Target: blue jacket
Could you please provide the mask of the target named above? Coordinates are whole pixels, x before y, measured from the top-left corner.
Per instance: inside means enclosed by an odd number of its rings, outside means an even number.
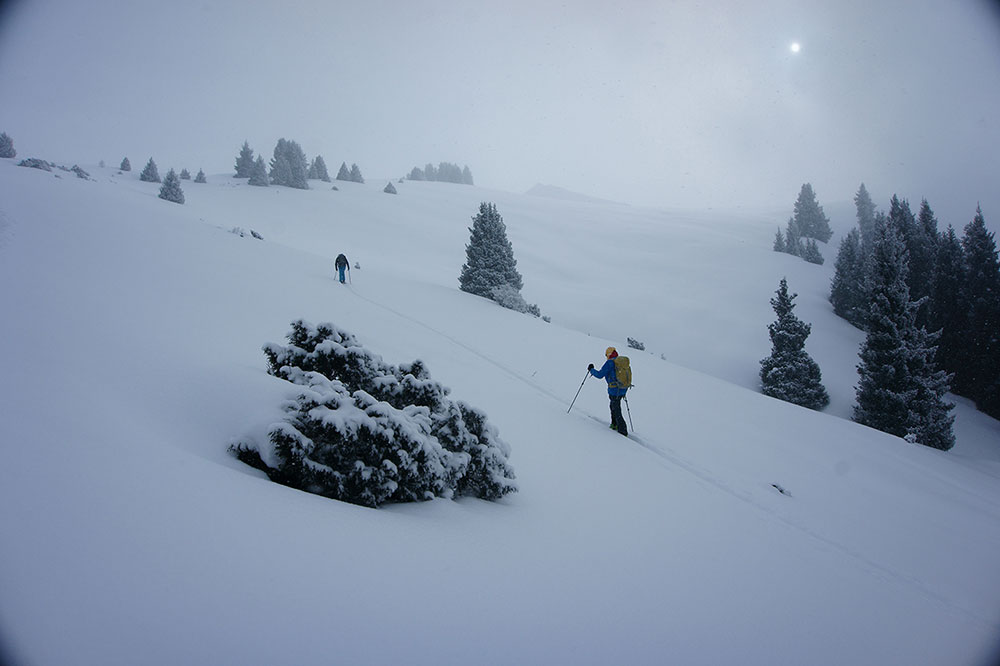
[[[608,359],[600,370],[592,369],[589,371],[594,377],[607,379],[608,385],[608,392],[609,396],[623,396],[627,393],[627,388],[620,388],[613,386],[617,381],[614,359]]]

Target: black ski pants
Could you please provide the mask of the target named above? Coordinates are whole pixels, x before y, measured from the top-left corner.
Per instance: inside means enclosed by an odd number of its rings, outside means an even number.
[[[627,429],[626,422],[623,416],[621,408],[621,403],[624,396],[609,396],[610,400],[610,407],[612,424],[620,434],[627,435]]]

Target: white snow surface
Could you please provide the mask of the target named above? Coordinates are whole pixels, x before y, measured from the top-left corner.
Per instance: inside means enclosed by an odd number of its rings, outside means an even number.
[[[251,187],[222,173],[203,185],[183,181],[186,205],[165,202],[133,173],[83,165],[95,180],[25,168],[0,159],[0,646],[0,661],[25,665],[226,664],[986,664],[997,658],[1000,628],[1000,425],[958,399],[955,448],[948,453],[917,446],[850,422],[861,333],[833,315],[827,297],[838,241],[854,220],[839,218],[822,268],[770,250],[775,231],[789,216],[724,211],[680,212],[551,199],[444,183],[402,182],[395,197],[382,194],[383,177],[361,184],[311,182],[311,191]],[[421,359],[452,396],[483,410],[508,444],[520,491],[497,502],[443,499],[372,510],[275,485],[227,453],[230,443],[265,436],[299,388],[266,374],[262,344],[281,342],[296,318],[337,324],[391,364]],[[806,348],[821,366],[832,403],[822,414],[768,398],[757,392],[758,361],[769,353],[770,299],[783,275],[798,296],[796,314],[814,327]],[[472,218],[483,200],[497,203],[524,278],[523,296],[552,318],[549,324],[457,290]],[[630,356],[636,385],[627,396],[635,437],[626,439],[609,430],[606,386],[585,373],[610,344]],[[342,251],[355,263],[348,286],[334,280],[333,258]],[[627,336],[645,342],[647,352],[626,349]],[[230,233],[234,227],[255,230],[263,241]]]

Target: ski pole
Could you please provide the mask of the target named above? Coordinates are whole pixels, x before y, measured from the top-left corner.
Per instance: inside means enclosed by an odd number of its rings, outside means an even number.
[[[567,415],[570,412],[583,386],[587,379],[590,375],[590,370],[588,369],[584,379],[579,388],[572,402],[567,411]]]
[[[629,420],[629,426],[631,431],[634,432],[634,426],[632,425],[632,421],[630,413],[630,409],[628,404],[627,397],[623,396],[624,401],[625,401],[627,412]]]
[[[347,271],[349,280],[349,284],[353,284],[353,281],[351,275],[350,267],[348,264]]]

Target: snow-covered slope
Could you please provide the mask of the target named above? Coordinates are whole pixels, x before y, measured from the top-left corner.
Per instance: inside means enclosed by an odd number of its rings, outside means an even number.
[[[0,451],[0,640],[14,664],[609,664],[978,664],[995,656],[1000,637],[1000,426],[960,403],[957,447],[948,453],[918,447],[849,422],[859,333],[832,315],[826,297],[835,245],[827,248],[827,267],[817,267],[769,250],[780,217],[666,212],[587,202],[568,202],[440,183],[397,183],[398,196],[382,194],[385,182],[314,184],[312,191],[251,187],[222,175],[203,185],[186,182],[184,207],[157,199],[158,186],[94,167],[92,182],[0,162]],[[296,389],[266,374],[261,344],[281,341],[293,318],[345,327],[392,364],[420,358],[454,396],[484,410],[509,444],[521,491],[497,503],[446,500],[369,510],[276,486],[226,453],[231,441],[261,436]],[[797,314],[814,327],[806,347],[823,368],[832,406],[817,414],[756,393],[757,361],[769,352],[770,298],[782,275],[799,295]],[[548,324],[456,290],[471,218],[485,199],[498,204],[525,280],[524,297],[553,319]],[[646,353],[629,350],[636,384],[628,399],[636,437],[627,440],[607,429],[605,387],[584,372],[610,343],[624,350],[629,336],[646,343]],[[341,251],[358,264],[347,287],[333,281],[332,259]],[[264,241],[229,233],[235,226],[260,233]]]

